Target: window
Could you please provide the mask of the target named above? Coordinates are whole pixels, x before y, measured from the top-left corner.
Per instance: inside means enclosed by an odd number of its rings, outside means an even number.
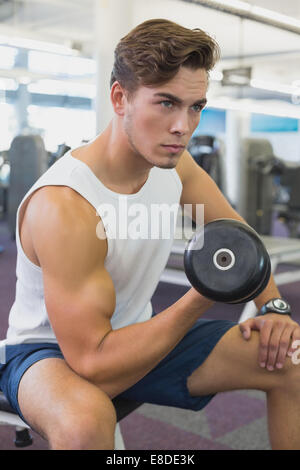
[[[48,151],[55,152],[59,144],[65,143],[72,148],[81,145],[83,140],[91,140],[96,135],[96,116],[94,110],[83,110],[71,108],[47,107],[34,106],[32,105],[28,107],[28,119],[30,127],[35,128],[43,138],[45,146]]]

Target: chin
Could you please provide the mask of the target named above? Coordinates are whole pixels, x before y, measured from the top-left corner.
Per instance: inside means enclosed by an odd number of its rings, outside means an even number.
[[[168,162],[164,163],[160,162],[156,163],[155,166],[162,169],[172,169],[176,167],[177,165],[177,161],[171,161],[173,162]]]
[[[157,157],[151,158],[147,158],[147,161],[152,165],[159,168],[164,169],[172,169],[176,167],[179,159],[179,158],[177,155],[172,158],[161,158]]]

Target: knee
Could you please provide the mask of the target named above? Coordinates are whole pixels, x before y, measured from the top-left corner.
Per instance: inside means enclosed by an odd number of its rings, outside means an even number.
[[[54,450],[114,450],[114,440],[116,421],[116,414],[115,409],[108,397],[104,404],[103,400],[94,402],[90,400],[83,406],[70,408],[61,413],[59,422],[54,430],[53,428],[49,438],[50,448]]]
[[[286,358],[286,360],[283,369],[277,372],[277,380],[275,388],[276,388],[287,393],[291,393],[295,392],[299,397],[300,389],[300,364],[295,364],[290,358]]]
[[[95,416],[88,416],[79,416],[67,419],[67,421],[58,432],[54,435],[50,441],[50,445],[53,450],[114,450],[114,427],[111,422],[106,421],[102,416],[98,421]]]

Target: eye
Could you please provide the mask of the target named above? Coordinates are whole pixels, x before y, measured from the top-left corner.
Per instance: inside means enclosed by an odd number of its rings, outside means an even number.
[[[165,101],[161,101],[160,103],[163,107],[168,108],[170,109],[173,105],[173,102],[168,100],[163,100]]]
[[[203,106],[199,104],[197,105],[193,105],[192,107],[194,111],[198,113],[202,111],[203,107]]]

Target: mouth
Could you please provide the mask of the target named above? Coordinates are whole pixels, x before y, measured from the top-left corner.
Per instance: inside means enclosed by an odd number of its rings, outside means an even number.
[[[186,148],[185,147],[184,145],[169,144],[171,145],[163,145],[161,146],[165,148],[170,152],[174,153],[178,153]]]

